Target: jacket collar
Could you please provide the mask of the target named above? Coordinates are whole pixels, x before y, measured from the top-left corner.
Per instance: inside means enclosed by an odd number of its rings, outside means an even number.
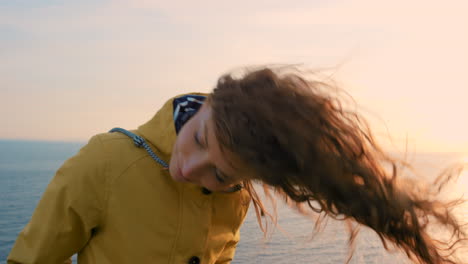
[[[177,96],[167,101],[163,106],[153,117],[153,118],[144,124],[138,127],[138,133],[158,149],[158,150],[165,158],[169,158],[172,153],[172,149],[175,142],[177,136],[174,118],[174,100],[185,96],[188,94]],[[199,93],[191,93],[188,95],[194,95],[207,96],[207,94]]]

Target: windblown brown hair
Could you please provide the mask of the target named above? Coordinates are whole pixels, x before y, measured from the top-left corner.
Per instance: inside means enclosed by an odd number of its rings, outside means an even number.
[[[266,210],[252,185],[252,180],[257,180],[272,188],[281,196],[303,212],[304,204],[314,212],[318,212],[336,219],[353,220],[375,230],[387,250],[387,241],[402,249],[412,261],[431,264],[454,263],[453,252],[457,245],[468,236],[450,210],[461,200],[442,202],[434,198],[438,191],[430,188],[422,189],[416,182],[399,176],[401,164],[389,157],[377,144],[365,120],[355,111],[345,110],[339,97],[333,96],[333,87],[324,82],[306,79],[300,71],[290,67],[276,69],[264,68],[249,71],[238,79],[229,74],[221,77],[207,101],[212,105],[216,136],[222,147],[236,154],[255,172],[257,178],[243,182],[251,194],[258,219]],[[447,229],[452,235],[452,240],[444,242],[434,238],[428,232],[429,223],[435,223]],[[350,244],[357,233],[350,230]],[[446,181],[438,179],[439,187]],[[444,179],[450,177],[445,175],[440,176]]]

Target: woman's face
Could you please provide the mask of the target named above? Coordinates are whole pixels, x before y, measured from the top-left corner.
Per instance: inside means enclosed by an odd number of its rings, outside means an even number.
[[[214,133],[214,124],[212,118],[212,111],[209,103],[204,103],[197,113],[188,121],[184,125],[178,135],[174,145],[169,167],[169,171],[173,179],[180,182],[189,182],[206,188],[212,191],[225,191],[247,177],[244,169],[242,169],[241,163],[234,155],[226,150],[222,151]]]

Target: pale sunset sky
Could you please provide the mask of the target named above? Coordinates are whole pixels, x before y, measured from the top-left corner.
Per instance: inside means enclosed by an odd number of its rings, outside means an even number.
[[[206,0],[190,1],[106,1],[12,0],[0,2],[0,139],[16,139],[85,141],[92,136],[117,126],[132,129],[147,121],[167,99],[177,94],[194,91],[210,92],[220,74],[239,67],[263,64],[303,64],[311,68],[335,68],[334,77],[341,87],[354,97],[384,145],[403,151],[407,138],[410,151],[468,152],[468,15],[468,0],[431,1],[427,0],[395,0],[391,1],[357,0],[257,1],[253,0],[225,1]]]

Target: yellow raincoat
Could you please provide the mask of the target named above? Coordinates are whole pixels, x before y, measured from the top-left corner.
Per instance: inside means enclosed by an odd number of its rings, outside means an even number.
[[[17,263],[33,263],[62,264],[77,252],[79,264],[154,263],[195,264],[228,263],[232,260],[239,237],[239,228],[245,217],[249,202],[249,196],[245,190],[229,193],[217,193],[205,194],[200,187],[187,183],[174,182],[168,171],[150,157],[145,149],[136,147],[130,138],[120,133],[107,133],[94,136],[85,147],[81,149],[77,155],[66,161],[49,184],[30,221],[20,234],[8,258],[8,264]],[[176,135],[173,117],[173,99],[171,98],[151,120],[133,132],[145,138],[153,150],[162,160],[169,161]]]

